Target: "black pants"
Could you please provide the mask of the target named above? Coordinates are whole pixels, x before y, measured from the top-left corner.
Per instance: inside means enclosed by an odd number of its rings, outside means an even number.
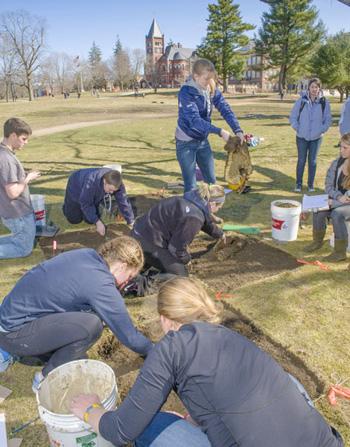
[[[84,215],[82,211],[79,203],[75,202],[70,199],[69,195],[66,194],[64,201],[63,208],[62,206],[63,213],[68,221],[68,222],[72,224],[76,224],[80,223],[84,220]]]
[[[14,355],[20,356],[34,356],[48,359],[43,371],[44,377],[52,370],[61,365],[71,361],[86,358],[86,352],[95,342],[101,335],[103,328],[102,322],[96,314],[84,312],[63,312],[44,316],[26,324],[16,331],[12,331],[7,333],[0,332],[0,347]]]
[[[136,234],[132,231],[131,235],[138,240],[141,244],[144,253],[145,259],[146,267],[155,267],[163,273],[169,273],[180,276],[188,276],[188,272],[186,266],[182,263],[169,252],[166,248],[162,248],[158,247],[151,243],[147,240],[140,236]]]

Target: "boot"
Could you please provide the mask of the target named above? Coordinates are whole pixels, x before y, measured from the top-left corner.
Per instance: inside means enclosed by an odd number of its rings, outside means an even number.
[[[304,246],[304,251],[307,252],[313,252],[321,248],[322,247],[326,231],[326,229],[321,229],[323,230],[313,230],[313,242],[305,247]]]
[[[324,261],[329,262],[337,262],[341,261],[346,260],[347,255],[346,253],[348,242],[347,240],[335,239],[335,242],[334,249],[333,253],[328,256],[324,258]]]

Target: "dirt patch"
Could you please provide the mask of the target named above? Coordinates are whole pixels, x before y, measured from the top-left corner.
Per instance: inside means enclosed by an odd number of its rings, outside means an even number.
[[[227,236],[227,242],[225,246],[221,242],[217,243],[205,238],[197,238],[191,245],[191,251],[193,258],[191,265],[191,274],[201,279],[215,291],[220,292],[228,292],[243,285],[290,270],[300,267],[295,258],[291,255],[262,241],[257,238],[231,233]]]

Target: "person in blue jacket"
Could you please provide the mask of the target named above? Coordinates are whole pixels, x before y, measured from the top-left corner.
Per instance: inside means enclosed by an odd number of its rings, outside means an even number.
[[[339,127],[340,135],[342,136],[345,134],[350,133],[350,98],[348,98],[346,102],[344,104],[342,108],[341,115],[339,122]]]
[[[306,391],[298,381],[283,370],[273,358],[243,336],[219,324],[220,308],[208,295],[203,285],[195,279],[177,277],[166,282],[160,287],[157,304],[161,325],[165,335],[155,346],[147,358],[130,392],[115,411],[106,411],[97,395],[75,395],[70,403],[71,411],[78,417],[86,421],[108,441],[117,447],[135,441],[135,447],[326,447],[345,447],[340,434],[328,424],[314,406]],[[186,419],[160,411],[172,390],[176,392],[189,414]]]
[[[136,240],[128,236],[123,236],[104,243],[98,252],[92,249],[79,249],[66,252],[41,263],[26,273],[4,299],[0,307],[0,360],[6,363],[6,354],[22,357],[32,356],[41,358],[45,365],[42,371],[35,374],[33,385],[34,391],[42,379],[54,368],[71,361],[86,358],[86,351],[97,341],[103,330],[103,321],[123,345],[143,356],[147,355],[153,346],[150,340],[144,336],[135,328],[129,315],[120,291],[129,281],[139,273],[144,261],[142,248]],[[0,370],[6,369],[0,363]],[[7,361],[7,366],[12,362]]]
[[[317,78],[312,78],[308,83],[308,89],[296,102],[293,107],[289,118],[291,126],[296,132],[296,141],[298,153],[298,158],[296,170],[296,181],[295,192],[302,192],[303,177],[306,161],[308,158],[308,192],[314,192],[314,181],[316,173],[317,161],[317,157],[321,144],[323,135],[329,128],[332,122],[332,118],[329,101],[322,95],[321,88],[321,81]]]
[[[214,65],[207,59],[197,59],[193,65],[192,76],[181,88],[178,97],[178,121],[175,135],[176,139],[176,155],[182,171],[185,192],[196,188],[196,162],[200,169],[205,182],[209,184],[215,184],[216,182],[213,154],[208,139],[210,132],[219,136],[227,142],[230,134],[227,130],[214,126],[211,122],[211,115],[214,106],[235,134],[240,138],[242,143],[244,139],[243,132],[234,113],[215,84],[216,71]]]
[[[134,215],[131,204],[128,199],[125,187],[122,181],[121,175],[118,171],[107,168],[88,168],[75,171],[70,176],[68,180],[63,208],[63,212],[69,223],[73,224],[77,224],[83,221],[96,225],[96,230],[101,236],[105,236],[105,226],[102,221],[99,210],[99,206],[102,202],[108,210],[111,211],[112,195],[114,196],[120,211],[128,225],[132,225],[134,221]]]

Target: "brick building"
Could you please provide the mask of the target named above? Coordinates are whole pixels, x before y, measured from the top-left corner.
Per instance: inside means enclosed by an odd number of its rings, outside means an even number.
[[[196,57],[195,50],[190,48],[185,48],[179,43],[176,44],[172,43],[165,47],[164,41],[164,37],[155,19],[153,19],[149,32],[146,36],[146,52],[145,75],[146,83],[153,86],[172,87],[177,87],[181,85],[191,73],[192,65]]]

